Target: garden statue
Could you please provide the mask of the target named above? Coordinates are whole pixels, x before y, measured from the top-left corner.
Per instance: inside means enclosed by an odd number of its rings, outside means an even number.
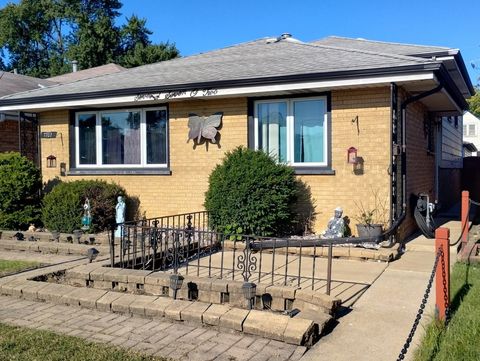
[[[335,209],[334,216],[329,221],[327,225],[327,229],[320,235],[324,238],[336,238],[343,237],[344,235],[345,228],[344,219],[342,218],[343,212],[342,208],[338,207]]]
[[[117,227],[115,231],[115,236],[116,238],[120,238],[122,237],[122,233],[123,227],[117,226],[120,224],[124,223],[125,219],[125,208],[126,206],[124,200],[122,196],[118,196],[117,200],[115,221],[116,220]]]
[[[85,231],[89,229],[90,229],[92,217],[91,216],[90,207],[90,203],[88,198],[87,197],[83,206],[84,212],[83,211],[82,221],[82,225],[81,229]]]

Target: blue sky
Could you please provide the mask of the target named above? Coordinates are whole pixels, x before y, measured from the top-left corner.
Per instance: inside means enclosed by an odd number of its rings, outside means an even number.
[[[273,1],[259,0],[224,1],[216,0],[188,1],[184,0],[170,1],[124,0],[123,15],[130,15],[134,13],[148,19],[147,25],[154,32],[153,39],[157,41],[169,40],[175,43],[184,56],[267,36],[275,36],[287,31],[300,40],[309,41],[331,35],[428,45],[439,45],[460,48],[473,82],[480,76],[480,71],[473,71],[469,63],[475,60],[480,68],[480,0],[474,0],[395,0],[372,1],[364,0],[277,0]]]
[[[393,0],[372,1],[364,0],[277,0],[273,1],[259,0],[243,0],[239,1],[219,0],[185,0],[169,1],[147,0],[123,0],[124,5],[119,23],[132,14],[147,18],[147,25],[154,33],[152,37],[155,42],[168,40],[175,43],[183,55],[189,55],[267,36],[276,36],[287,31],[300,40],[309,41],[332,35],[363,38],[375,40],[455,47],[460,49],[474,84],[480,76],[480,70],[473,70],[470,64],[473,60],[480,69],[480,28],[478,24],[480,16],[480,0],[474,0]],[[0,0],[2,7],[8,1]]]

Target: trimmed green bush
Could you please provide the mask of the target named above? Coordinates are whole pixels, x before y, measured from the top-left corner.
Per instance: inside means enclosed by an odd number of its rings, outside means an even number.
[[[0,153],[0,228],[5,229],[27,229],[30,223],[38,223],[40,212],[40,202],[41,176],[40,172],[32,162],[18,153],[9,152],[7,153]]]
[[[278,235],[290,230],[295,217],[292,207],[296,200],[297,192],[297,186],[294,171],[291,167],[278,163],[264,152],[240,147],[227,153],[222,163],[216,166],[209,178],[209,188],[206,193],[205,208],[211,212],[212,227],[222,232],[237,233],[241,232],[245,234],[270,235]]]
[[[91,231],[96,232],[103,231],[110,228],[115,221],[115,208],[117,201],[119,195],[125,196],[125,190],[120,186],[116,184],[97,180],[79,180],[77,181],[60,183],[54,187],[50,193],[46,194],[43,200],[42,219],[44,224],[47,229],[70,233],[75,229],[80,229],[82,225],[81,220],[83,213],[83,205],[87,197],[90,201],[92,220]]]

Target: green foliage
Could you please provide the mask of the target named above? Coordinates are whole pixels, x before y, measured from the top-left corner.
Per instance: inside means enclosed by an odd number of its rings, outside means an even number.
[[[38,223],[40,203],[39,194],[41,187],[41,177],[40,172],[31,161],[17,153],[0,153],[0,228],[7,229],[26,229],[30,223]]]
[[[149,38],[152,33],[146,26],[146,20],[133,15],[127,19],[127,23],[121,26],[116,25],[122,5],[119,0],[22,0],[17,3],[9,3],[0,10],[0,51],[2,55],[0,66],[8,71],[15,67],[22,74],[40,77],[48,77],[66,73],[70,71],[71,60],[77,60],[81,70],[114,62],[127,67],[136,66],[169,59],[178,56],[179,52],[173,44],[166,43],[152,44]]]
[[[230,225],[225,226],[224,233],[230,241],[240,240],[242,239],[243,229],[243,228],[238,226],[237,224],[231,224],[233,225],[228,224]]]
[[[24,270],[36,268],[37,267],[41,265],[37,262],[24,261],[14,260],[4,260],[0,259],[0,277],[10,274],[16,273]]]
[[[469,103],[470,111],[473,114],[478,117],[480,117],[480,89],[477,88],[476,91],[475,95],[473,96],[469,99],[466,101]]]
[[[477,264],[456,263],[451,274],[451,306],[452,316],[447,328],[442,321],[432,321],[426,328],[425,335],[420,345],[415,351],[415,355],[414,360],[419,361],[475,361],[480,359],[480,344],[478,341],[480,337],[480,312],[478,312],[480,305],[480,266]]]
[[[91,232],[103,231],[110,228],[115,221],[115,208],[118,195],[125,196],[125,190],[117,184],[96,180],[79,180],[79,181],[60,183],[54,187],[50,193],[46,194],[43,200],[42,219],[46,228],[50,230],[56,230],[62,232],[71,232],[75,229],[81,228],[81,218],[83,214],[83,205],[87,197],[90,201],[92,221]]]
[[[166,361],[166,358],[144,355],[105,344],[90,342],[81,338],[77,337],[63,335],[49,331],[15,327],[4,324],[0,324],[0,360],[21,361],[33,360],[52,361],[116,361],[120,360],[125,361]],[[73,308],[71,312],[75,312]]]
[[[241,229],[245,234],[271,235],[286,232],[291,227],[291,223],[294,218],[292,207],[296,199],[296,181],[293,168],[277,163],[270,156],[263,152],[240,147],[227,153],[223,162],[214,169],[209,178],[209,188],[206,194],[205,208],[212,213],[211,219],[213,226],[220,231],[232,230],[232,228]]]
[[[120,43],[120,30],[115,24],[115,18],[121,14],[118,11],[122,5],[119,0],[98,0],[88,1],[84,0],[82,1],[67,1],[70,5],[68,8],[70,18],[76,26],[76,30],[72,35],[73,40],[68,51],[70,59],[77,60],[81,69],[85,69],[101,65],[115,61],[115,57]]]

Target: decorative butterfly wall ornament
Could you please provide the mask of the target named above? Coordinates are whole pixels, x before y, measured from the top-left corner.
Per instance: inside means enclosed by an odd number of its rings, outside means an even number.
[[[195,143],[200,143],[202,137],[206,139],[211,141],[212,143],[216,143],[215,139],[218,132],[217,128],[220,126],[222,119],[223,115],[222,111],[211,115],[207,117],[198,116],[197,114],[189,114],[189,119],[188,124],[189,130],[187,144],[191,139],[197,142]]]

